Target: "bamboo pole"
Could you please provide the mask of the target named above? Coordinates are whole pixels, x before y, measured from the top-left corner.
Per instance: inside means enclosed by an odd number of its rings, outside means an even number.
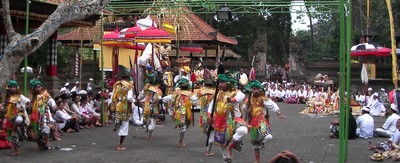
[[[340,110],[339,131],[339,163],[344,163],[346,159],[345,141],[344,137],[345,127],[344,102],[345,72],[345,18],[344,1],[346,0],[340,0],[339,11],[340,9],[340,47],[339,51],[340,55],[340,61],[339,90],[339,100]]]
[[[100,55],[101,59],[101,89],[103,94],[105,93],[104,84],[104,56],[103,43],[104,27],[103,20],[104,16],[103,11],[101,11],[101,15],[100,24],[101,38],[100,42],[101,46],[101,51]],[[101,112],[101,116],[102,120],[101,120],[103,127],[105,124],[105,116],[104,112],[105,108],[105,102],[104,97],[102,97]]]
[[[351,39],[352,23],[351,25],[352,19],[352,4],[351,6],[352,0],[348,0],[348,5],[347,7],[348,11],[346,21],[346,43],[347,43],[345,59],[346,79],[346,94],[347,92],[345,107],[345,118],[344,145],[343,144],[345,151],[345,160],[347,160],[347,155],[348,139],[349,123],[350,105],[351,101],[350,97],[351,93],[350,91],[351,85],[350,86],[351,72],[351,54],[350,50],[352,45]]]

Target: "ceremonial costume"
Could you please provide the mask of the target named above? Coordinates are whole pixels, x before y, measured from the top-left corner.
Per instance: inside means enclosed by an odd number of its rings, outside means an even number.
[[[189,88],[189,81],[185,78],[181,78],[177,84],[180,88],[175,89],[174,93],[170,95],[164,97],[163,100],[165,102],[173,101],[173,107],[172,116],[175,126],[175,128],[179,127],[180,131],[179,138],[179,145],[182,146],[186,146],[183,142],[184,137],[186,130],[187,127],[189,127],[193,119],[192,118],[192,114],[193,114],[191,110],[192,106],[190,99],[192,95],[191,89],[190,91]]]
[[[156,81],[154,75],[155,74],[148,74],[147,77],[147,82],[143,89],[140,93],[138,97],[139,101],[144,101],[143,110],[143,115],[144,121],[146,124],[147,139],[150,140],[152,139],[152,133],[155,127],[156,122],[155,121],[155,117],[159,115],[159,109],[160,105],[159,102],[162,98],[162,92],[160,88],[159,89],[159,84],[154,81]]]
[[[249,137],[251,142],[252,142],[255,153],[256,162],[259,162],[260,156],[259,151],[264,148],[264,143],[273,138],[272,137],[269,120],[269,114],[268,109],[277,114],[279,118],[286,118],[281,115],[280,110],[277,104],[267,97],[265,95],[263,92],[264,90],[260,82],[256,80],[252,80],[246,87],[246,90],[251,91],[251,95],[247,102],[245,102],[246,106],[247,122],[250,128],[250,133]]]
[[[212,126],[214,130],[210,135],[209,143],[214,143],[220,145],[223,158],[226,162],[230,162],[231,158],[228,157],[225,152],[225,147],[232,141],[237,144],[236,149],[241,150],[240,141],[243,136],[247,134],[247,128],[240,123],[235,123],[236,118],[240,118],[241,114],[240,110],[238,106],[240,102],[242,102],[245,96],[241,91],[235,88],[236,80],[229,75],[225,74],[219,74],[218,79],[220,83],[219,87],[222,87],[218,92],[216,99],[216,101],[212,101],[208,109],[208,113],[209,115],[214,111],[214,116],[212,119]],[[216,102],[216,107],[213,111],[213,103]],[[225,90],[223,87],[226,87]]]
[[[16,152],[12,155],[19,155],[19,141],[22,136],[23,141],[27,139],[27,134],[26,130],[28,125],[29,125],[29,118],[26,110],[26,106],[30,101],[29,99],[22,95],[18,93],[18,84],[15,80],[10,80],[8,84],[5,107],[6,111],[4,118],[5,118],[3,122],[5,125],[5,130],[7,131],[8,141],[12,143]]]
[[[203,74],[203,79],[199,79],[202,80],[203,84],[197,92],[192,96],[191,100],[193,100],[195,105],[199,106],[200,107],[199,116],[199,126],[202,132],[207,135],[209,131],[210,123],[207,122],[208,110],[210,104],[214,97],[215,91],[215,84],[210,72],[208,69],[204,69]],[[212,144],[210,142],[206,148],[206,152],[205,155],[207,156],[211,156],[215,155],[215,153],[211,153]]]
[[[131,116],[132,112],[133,92],[133,85],[129,80],[128,82],[129,77],[129,73],[126,68],[120,65],[118,66],[120,67],[119,74],[118,73],[117,76],[121,76],[121,80],[117,81],[113,86],[113,90],[112,101],[111,111],[115,111],[115,126],[114,131],[118,131],[118,135],[120,136],[120,143],[117,148],[117,150],[122,150],[126,149],[126,148],[122,146],[124,139],[128,134],[129,128],[129,120]]]
[[[36,140],[39,148],[42,149],[49,149],[50,147],[48,146],[49,140],[49,136],[51,127],[54,122],[54,121],[50,112],[50,109],[56,107],[56,103],[55,102],[47,91],[42,89],[43,84],[37,79],[33,79],[29,81],[32,88],[33,90],[34,88],[33,98],[31,101],[33,102],[32,106],[32,110],[30,116],[32,124],[31,125],[34,133],[34,137]]]

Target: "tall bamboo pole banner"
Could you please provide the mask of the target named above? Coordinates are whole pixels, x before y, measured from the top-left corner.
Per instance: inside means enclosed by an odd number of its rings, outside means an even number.
[[[101,36],[100,34],[101,38],[100,42],[101,48],[101,72],[102,76],[101,83],[101,88],[103,95],[105,92],[104,85],[105,80],[104,75],[104,55],[103,44],[104,26],[103,21],[104,15],[102,10],[101,12],[100,26]],[[101,111],[102,125],[106,124],[105,123],[105,113],[104,115],[105,101],[103,96],[102,98]]]
[[[344,152],[345,154],[345,158],[347,158],[348,137],[349,123],[349,117],[350,111],[349,113],[350,105],[350,97],[351,93],[350,91],[351,85],[350,87],[351,71],[351,52],[350,50],[352,46],[351,38],[351,34],[352,28],[351,29],[352,15],[352,8],[351,3],[352,5],[352,0],[348,0],[347,7],[346,27],[346,41],[347,45],[346,50],[345,66],[346,70],[346,94],[347,92],[345,107],[345,118],[344,145],[343,145],[346,151]]]
[[[394,85],[394,86],[397,90],[398,86],[397,71],[397,64],[396,47],[396,42],[394,38],[395,37],[394,24],[393,15],[391,6],[391,2],[390,0],[386,0],[387,7],[389,15],[390,27],[391,46],[392,50],[392,78]]]
[[[24,62],[24,82],[23,93],[26,97],[27,95],[27,81],[28,83],[27,74],[28,59],[29,58],[25,57]],[[30,5],[30,0],[27,0],[26,3],[26,19],[25,34],[28,34],[29,30],[29,19],[30,7],[29,9]]]
[[[344,103],[344,99],[345,75],[345,24],[345,20],[344,1],[346,0],[340,0],[339,8],[340,18],[340,47],[339,51],[340,55],[340,65],[339,86],[339,103],[340,107],[339,134],[339,163],[344,163],[346,159],[345,140],[344,136],[345,128],[345,124]]]

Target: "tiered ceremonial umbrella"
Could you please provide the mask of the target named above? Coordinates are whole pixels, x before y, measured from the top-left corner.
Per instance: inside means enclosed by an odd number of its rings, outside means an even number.
[[[141,31],[142,31],[142,29],[136,26],[134,27],[126,28],[120,31],[119,34],[119,38],[118,42],[119,42],[118,46],[121,47],[129,49],[134,49],[143,50],[145,49],[145,45],[143,44],[136,44],[134,43],[134,39],[137,33]]]
[[[135,38],[135,42],[150,43],[171,43],[171,37],[166,31],[159,29],[155,28],[154,25],[142,31],[138,32]]]
[[[116,28],[116,30],[110,33],[104,34],[103,36],[103,40],[102,45],[107,46],[117,46],[118,42],[119,36],[118,28]]]

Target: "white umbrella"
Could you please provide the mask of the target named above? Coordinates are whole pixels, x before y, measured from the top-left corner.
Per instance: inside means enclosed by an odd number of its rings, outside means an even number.
[[[352,51],[359,50],[376,50],[377,48],[375,45],[367,43],[363,43],[356,45],[352,46],[350,50]]]

